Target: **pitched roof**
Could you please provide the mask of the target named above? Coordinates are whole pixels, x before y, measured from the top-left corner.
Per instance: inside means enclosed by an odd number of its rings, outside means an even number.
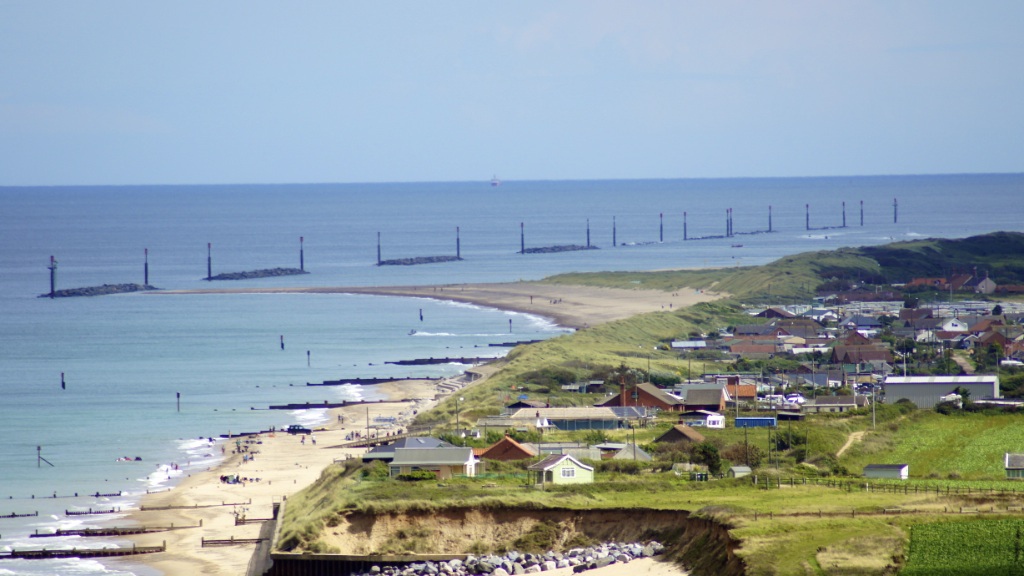
[[[695,443],[699,443],[704,441],[705,437],[691,427],[681,424],[677,424],[655,439],[654,442],[671,442],[684,440],[684,438]]]
[[[567,454],[553,454],[528,467],[527,470],[536,471],[546,471],[556,466],[564,460],[570,460],[576,466],[593,472],[593,467],[587,466],[572,456]]]
[[[396,448],[393,464],[400,465],[458,465],[466,463],[473,459],[472,448],[466,447],[444,447],[440,448]]]
[[[1005,453],[1005,458],[1004,469],[1024,469],[1024,454],[1016,453]]]
[[[628,460],[649,461],[654,460],[652,456],[634,444],[627,444],[625,447],[615,453],[611,458],[617,460]]]
[[[495,460],[515,460],[529,458],[537,455],[536,451],[515,441],[513,438],[506,436],[481,452],[479,457]]]

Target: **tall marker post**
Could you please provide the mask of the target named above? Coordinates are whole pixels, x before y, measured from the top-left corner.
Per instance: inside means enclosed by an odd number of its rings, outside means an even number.
[[[144,248],[144,286],[149,286],[149,276],[148,253],[148,248]]]
[[[208,249],[207,268],[208,272],[207,273],[207,279],[208,281],[212,280],[212,244],[208,242]]]
[[[55,289],[56,277],[57,263],[54,257],[51,254],[50,260],[50,264],[48,268],[50,271],[50,291],[49,296],[52,300],[55,296]]]
[[[300,235],[300,271],[305,271],[304,268],[304,237]]]

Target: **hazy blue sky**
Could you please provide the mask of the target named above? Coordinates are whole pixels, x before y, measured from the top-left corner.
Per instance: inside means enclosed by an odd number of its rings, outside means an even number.
[[[424,181],[508,179],[576,179],[838,175],[1024,171],[1024,2],[758,1],[391,1],[385,2],[179,1],[175,2],[0,0],[0,185]]]

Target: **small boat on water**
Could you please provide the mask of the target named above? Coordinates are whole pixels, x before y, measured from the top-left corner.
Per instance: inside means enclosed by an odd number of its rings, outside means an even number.
[[[495,176],[492,177],[491,182],[491,186],[493,187],[500,186],[501,184],[501,180],[497,178],[496,174]]]
[[[732,244],[731,247],[734,248],[739,248],[743,247],[743,244]]]
[[[409,335],[411,336],[416,334],[417,332],[417,330],[413,329],[411,329],[408,334]]]

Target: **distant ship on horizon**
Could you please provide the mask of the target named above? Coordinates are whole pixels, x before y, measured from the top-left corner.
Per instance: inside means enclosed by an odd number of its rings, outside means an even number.
[[[491,181],[491,186],[500,186],[502,182],[501,181],[496,175],[493,175]]]

